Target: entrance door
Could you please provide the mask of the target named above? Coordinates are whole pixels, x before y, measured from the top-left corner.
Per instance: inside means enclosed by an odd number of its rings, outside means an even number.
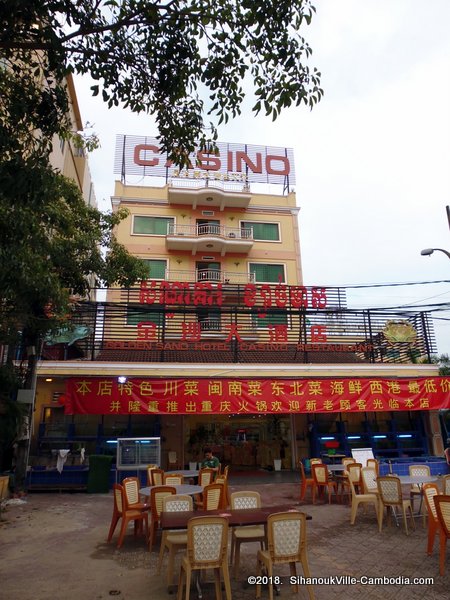
[[[220,235],[220,221],[212,219],[197,219],[196,223],[197,225],[197,235]]]

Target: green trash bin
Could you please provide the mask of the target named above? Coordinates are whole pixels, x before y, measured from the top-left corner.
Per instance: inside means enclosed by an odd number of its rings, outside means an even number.
[[[112,456],[102,455],[91,455],[89,458],[89,468],[87,486],[87,493],[109,493],[109,480],[111,465],[113,458]]]

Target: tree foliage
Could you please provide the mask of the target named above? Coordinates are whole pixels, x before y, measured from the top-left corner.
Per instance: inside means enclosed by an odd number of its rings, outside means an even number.
[[[300,32],[310,22],[315,10],[310,0],[167,0],[163,2],[152,0],[4,0],[0,7],[0,48],[5,59],[17,70],[19,64],[32,65],[23,81],[29,90],[14,116],[16,123],[46,131],[46,125],[56,128],[63,122],[66,107],[61,85],[64,75],[70,72],[89,74],[97,83],[92,87],[93,94],[100,94],[109,107],[121,104],[137,112],[148,112],[155,115],[159,129],[161,145],[177,163],[183,166],[198,141],[206,145],[204,115],[211,115],[219,124],[239,114],[246,87],[253,87],[255,113],[263,112],[275,119],[283,108],[303,103],[312,108],[321,98],[320,73],[306,64],[312,50]],[[49,84],[41,93],[31,81],[37,74]],[[217,137],[213,123],[211,138]]]

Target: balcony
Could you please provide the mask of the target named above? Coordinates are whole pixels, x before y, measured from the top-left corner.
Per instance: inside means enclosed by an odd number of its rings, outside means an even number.
[[[234,285],[252,283],[254,282],[254,275],[249,273],[230,272],[211,269],[206,269],[190,271],[176,270],[172,270],[166,269],[165,281],[190,282],[199,282],[220,283]]]
[[[248,184],[244,182],[236,182],[211,179],[182,179],[174,178],[169,182],[168,193],[168,199],[170,204],[175,205],[187,205],[195,209],[199,206],[204,206],[222,211],[226,208],[247,208],[250,202],[251,198],[249,191]]]
[[[229,253],[240,253],[247,254],[252,249],[254,241],[252,229],[223,227],[215,224],[202,224],[200,225],[169,225],[168,233],[166,237],[166,246],[167,250],[178,251],[188,251],[195,255],[199,252],[202,253],[220,253],[221,257]]]

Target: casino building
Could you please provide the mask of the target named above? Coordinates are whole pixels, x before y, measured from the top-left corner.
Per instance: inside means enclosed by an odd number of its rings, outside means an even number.
[[[218,152],[200,152],[192,157],[192,168],[179,171],[160,153],[156,139],[123,135],[117,139],[115,169],[118,176],[112,200],[112,209],[127,208],[129,215],[117,228],[117,239],[148,265],[148,279],[133,289],[108,289],[104,300],[80,302],[74,313],[70,340],[45,345],[39,365],[32,456],[37,463],[53,449],[70,448],[74,455],[83,447],[87,454],[114,452],[114,441],[119,437],[161,436],[162,466],[167,468],[169,451],[180,466],[201,458],[204,445],[211,445],[223,463],[242,469],[285,467],[293,468],[299,459],[336,449],[348,454],[352,448],[370,448],[381,458],[443,454],[442,435],[447,435],[450,381],[439,377],[436,365],[420,363],[436,351],[430,315],[418,311],[356,310],[347,305],[344,288],[303,287],[300,246],[301,221],[294,191],[295,173],[292,149],[218,143]]]

